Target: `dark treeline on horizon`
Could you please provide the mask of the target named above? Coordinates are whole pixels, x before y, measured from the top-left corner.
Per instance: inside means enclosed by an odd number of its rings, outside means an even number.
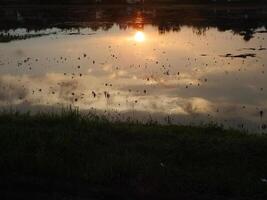
[[[146,24],[150,24],[154,26],[158,27],[159,33],[163,34],[170,31],[178,32],[182,26],[189,26],[193,27],[197,34],[201,34],[210,28],[216,28],[220,31],[224,31],[231,30],[234,34],[238,34],[242,36],[244,40],[248,41],[253,38],[258,28],[264,27],[267,28],[267,16],[266,8],[262,7],[245,9],[239,8],[230,9],[228,8],[214,8],[206,7],[201,9],[197,8],[186,9],[178,8],[156,8],[124,7],[117,7],[119,8],[92,7],[89,9],[85,7],[78,10],[71,7],[66,7],[65,9],[57,8],[44,8],[40,7],[30,8],[15,8],[0,9],[0,31],[4,32],[12,29],[21,28],[25,28],[30,31],[34,30],[38,31],[43,29],[55,27],[65,29],[79,28],[88,27],[95,31],[99,29],[108,30],[116,23],[122,29],[126,29],[130,27],[137,29],[142,29]],[[137,24],[135,20],[137,18],[140,20]]]
[[[125,4],[134,3],[138,4],[138,3],[142,2],[145,4],[153,4],[157,3],[162,4],[166,3],[187,4],[195,4],[216,3],[267,3],[267,0],[0,0],[0,5],[12,5],[33,4],[39,5],[54,4],[58,4],[62,5],[71,4]]]

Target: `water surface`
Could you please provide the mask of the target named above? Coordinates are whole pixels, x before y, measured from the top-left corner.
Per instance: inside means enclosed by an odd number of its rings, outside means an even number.
[[[3,14],[0,29],[0,104],[3,109],[13,108],[21,110],[33,110],[55,109],[70,105],[78,107],[83,110],[95,110],[102,113],[107,113],[116,119],[125,119],[129,117],[143,121],[154,119],[164,123],[176,123],[180,124],[217,122],[228,126],[264,132],[266,128],[267,118],[265,114],[267,110],[267,73],[266,69],[267,61],[267,33],[266,29],[267,9],[263,8],[229,8],[225,7],[197,8],[183,8],[157,7],[153,8],[127,7],[106,7],[70,8],[63,10],[59,8],[5,8]]]

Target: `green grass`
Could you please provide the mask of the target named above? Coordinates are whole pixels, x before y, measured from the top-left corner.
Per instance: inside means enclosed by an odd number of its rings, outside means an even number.
[[[0,114],[0,198],[3,193],[7,199],[27,197],[26,199],[44,199],[79,199],[183,199],[232,199],[236,200],[243,199],[267,199],[267,184],[260,180],[267,177],[267,137],[263,135],[250,135],[232,130],[225,130],[215,125],[210,125],[199,127],[167,125],[165,126],[154,123],[142,124],[127,122],[110,122],[106,119],[92,114],[82,115],[77,110],[68,110],[60,114],[50,113],[42,113],[34,115],[7,112]]]

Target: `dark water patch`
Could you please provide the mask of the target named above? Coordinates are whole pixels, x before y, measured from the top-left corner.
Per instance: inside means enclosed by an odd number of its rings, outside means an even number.
[[[72,32],[71,33],[67,33],[64,35],[93,35],[96,33],[90,33],[84,34],[86,33],[74,32],[76,33]]]
[[[237,50],[240,51],[247,50],[256,51],[260,51],[267,50],[267,48],[263,47],[258,48],[254,48],[250,47],[252,48],[244,48]]]
[[[18,35],[2,34],[0,34],[0,43],[5,43],[18,40],[24,40],[32,38],[42,37],[43,36],[47,36],[52,34],[56,34],[54,33],[51,33],[47,34],[34,34]]]
[[[267,33],[267,30],[262,30],[260,31],[256,31],[256,33]]]
[[[247,53],[245,54],[241,54],[237,55],[229,54],[221,55],[221,57],[232,58],[244,58],[251,57],[252,58],[256,57],[256,54],[251,53]]]

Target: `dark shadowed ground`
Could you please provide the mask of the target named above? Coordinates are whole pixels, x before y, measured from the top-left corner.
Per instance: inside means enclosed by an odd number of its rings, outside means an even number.
[[[267,185],[266,181],[267,175],[267,138],[263,135],[248,135],[232,130],[226,131],[215,125],[209,125],[201,127],[179,126],[170,125],[162,126],[152,122],[145,125],[128,122],[123,123],[119,122],[111,123],[103,118],[92,115],[84,116],[75,111],[67,111],[60,115],[52,114],[40,114],[33,116],[26,114],[0,114],[0,189],[1,199],[191,199],[228,199],[243,200],[247,199],[260,200],[267,198]]]

